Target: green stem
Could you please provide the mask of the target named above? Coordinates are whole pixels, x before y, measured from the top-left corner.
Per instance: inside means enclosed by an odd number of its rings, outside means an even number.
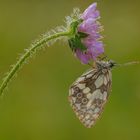
[[[26,61],[26,59],[27,61],[29,57],[30,59],[31,54],[36,53],[36,50],[42,47],[42,45],[43,45],[49,41],[57,38],[65,36],[69,36],[71,34],[71,30],[70,32],[62,32],[54,34],[50,36],[44,38],[37,43],[33,45],[21,56],[17,62],[8,73],[6,77],[5,77],[3,82],[2,83],[0,87],[0,96],[4,95],[3,94],[4,89],[5,89],[12,78],[13,78],[20,68]]]

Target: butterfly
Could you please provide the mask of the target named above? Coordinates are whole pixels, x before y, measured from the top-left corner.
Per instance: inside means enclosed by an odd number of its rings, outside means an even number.
[[[90,128],[93,126],[101,115],[103,111],[105,105],[107,101],[111,90],[112,80],[112,75],[111,71],[113,66],[115,66],[116,63],[113,61],[112,60],[108,61],[102,61],[96,61],[95,66],[90,70],[89,70],[80,76],[70,87],[69,92],[69,96],[68,98],[71,105],[76,115],[85,127]]]

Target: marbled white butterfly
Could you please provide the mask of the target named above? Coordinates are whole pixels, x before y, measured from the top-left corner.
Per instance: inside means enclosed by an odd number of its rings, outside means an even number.
[[[97,61],[95,67],[85,73],[76,80],[71,86],[69,90],[69,100],[72,107],[77,116],[84,125],[88,128],[92,127],[100,116],[103,111],[103,109],[108,99],[111,88],[112,82],[112,76],[111,71],[112,67],[116,64],[112,61]]]

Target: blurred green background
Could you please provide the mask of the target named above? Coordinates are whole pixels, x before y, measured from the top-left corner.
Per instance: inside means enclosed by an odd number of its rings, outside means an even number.
[[[71,108],[67,99],[69,86],[76,78],[89,68],[89,66],[81,65],[79,61],[74,58],[68,46],[62,43],[55,43],[52,47],[48,48],[44,51],[42,51],[31,60],[28,65],[25,65],[22,70],[18,73],[18,77],[11,82],[7,91],[5,91],[5,96],[0,102],[0,140],[83,140],[87,139],[90,140],[124,140],[140,140],[140,69],[140,65],[133,65],[133,66],[117,68],[113,70],[113,83],[112,92],[101,119],[96,123],[95,127],[88,129],[83,126],[75,116]],[[78,7],[83,10],[94,1],[90,0],[0,0],[0,78],[2,79],[5,72],[9,70],[10,65],[15,63],[19,54],[23,52],[24,49],[29,47],[29,44],[41,34],[59,25],[63,24],[64,17],[72,12],[73,7]],[[122,63],[135,60],[140,60],[140,0],[119,0],[115,1],[111,0],[98,0],[98,9],[100,9],[102,18],[101,21],[104,26],[105,31],[104,32],[105,37],[104,41],[106,45],[106,54],[112,59],[119,63]]]

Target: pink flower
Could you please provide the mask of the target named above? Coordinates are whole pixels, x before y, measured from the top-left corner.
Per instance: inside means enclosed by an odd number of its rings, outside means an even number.
[[[103,53],[104,53],[104,46],[101,40],[99,40],[103,37],[100,34],[101,28],[102,28],[98,20],[100,18],[100,14],[98,10],[96,10],[97,4],[98,3],[93,3],[85,10],[81,16],[82,22],[78,27],[78,31],[79,33],[83,33],[87,34],[87,36],[81,39],[82,44],[85,46],[86,50],[83,50],[79,48],[75,49],[75,53],[77,57],[78,58],[79,58],[81,62],[85,64],[89,63],[89,61],[94,60],[96,60],[97,57]]]

